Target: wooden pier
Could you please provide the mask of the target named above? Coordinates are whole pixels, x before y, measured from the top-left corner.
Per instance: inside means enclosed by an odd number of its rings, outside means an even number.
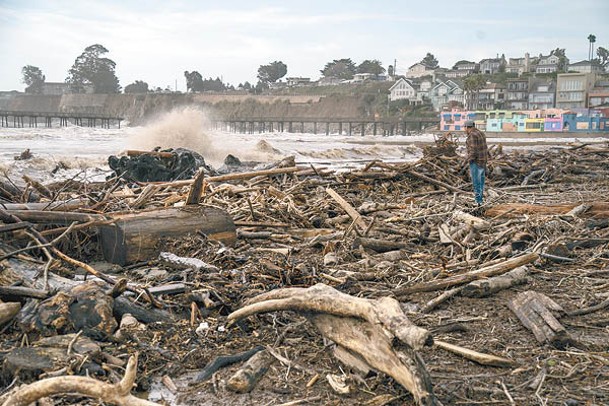
[[[258,118],[215,120],[211,122],[213,129],[229,130],[230,132],[251,134],[277,131],[292,133],[311,133],[315,134],[322,133],[328,134],[362,135],[411,135],[431,126],[439,126],[439,119],[381,119],[377,120],[371,119],[339,118]]]
[[[70,123],[78,126],[97,127],[99,123],[100,128],[110,128],[112,123],[116,122],[119,129],[121,122],[124,118],[107,115],[84,113],[37,112],[19,111],[0,111],[0,115],[1,127],[12,127],[16,128],[33,127],[38,127],[39,121],[46,127],[52,127],[54,121],[61,127],[66,126]]]

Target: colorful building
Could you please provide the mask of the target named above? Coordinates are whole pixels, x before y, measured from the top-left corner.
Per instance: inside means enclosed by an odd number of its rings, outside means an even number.
[[[514,111],[504,110],[482,111],[464,111],[456,109],[451,111],[445,111],[440,114],[440,131],[462,131],[465,121],[473,120],[478,128],[487,132],[558,132],[562,131],[577,132],[609,132],[609,119],[605,111],[593,109],[577,109],[567,110],[557,109]]]

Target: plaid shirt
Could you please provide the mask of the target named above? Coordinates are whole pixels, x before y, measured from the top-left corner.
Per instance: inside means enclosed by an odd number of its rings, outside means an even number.
[[[487,163],[488,159],[488,151],[487,147],[485,134],[479,130],[474,127],[467,137],[466,141],[467,153],[468,162],[474,162],[481,167],[485,167]]]

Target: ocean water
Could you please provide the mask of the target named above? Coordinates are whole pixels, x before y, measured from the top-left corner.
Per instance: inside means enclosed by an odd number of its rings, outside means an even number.
[[[109,155],[120,155],[131,149],[148,151],[156,147],[167,148],[183,147],[198,151],[212,167],[219,168],[229,153],[244,161],[271,162],[294,154],[297,164],[328,167],[336,170],[358,168],[373,160],[396,162],[415,161],[422,156],[421,146],[434,142],[435,136],[431,134],[404,136],[361,135],[293,133],[267,133],[243,134],[220,130],[210,130],[205,113],[195,108],[187,107],[174,110],[152,118],[142,126],[104,129],[73,126],[45,128],[0,128],[0,175],[18,184],[23,183],[21,178],[25,174],[43,183],[73,178],[80,180],[102,181],[110,172],[107,162]],[[489,144],[503,144],[505,149],[521,148],[526,150],[568,146],[577,142],[606,143],[609,137],[584,136],[580,139],[560,133],[555,136],[546,133],[537,136],[521,134],[509,137],[498,133],[486,133]],[[31,151],[33,158],[26,160],[13,159],[26,149]],[[463,149],[464,135],[459,133],[457,140]]]
[[[0,128],[0,174],[19,184],[24,174],[44,183],[71,178],[94,181],[103,180],[110,172],[107,162],[109,156],[125,154],[127,150],[150,150],[156,147],[167,148],[183,147],[198,151],[212,167],[219,168],[228,154],[238,157],[241,161],[272,162],[294,154],[297,164],[330,167],[334,169],[359,167],[375,159],[387,161],[410,161],[418,159],[422,154],[418,142],[433,142],[433,135],[404,137],[362,136],[333,134],[285,133],[276,132],[270,133],[242,134],[219,130],[210,130],[204,113],[194,108],[184,108],[158,116],[142,126],[104,129],[73,126],[62,127],[14,128]],[[26,160],[15,160],[27,148],[34,157]]]

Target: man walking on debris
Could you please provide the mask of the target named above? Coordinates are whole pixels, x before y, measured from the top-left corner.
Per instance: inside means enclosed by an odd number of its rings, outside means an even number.
[[[465,132],[467,135],[466,143],[467,153],[467,160],[469,165],[470,171],[476,203],[481,206],[483,202],[483,198],[485,177],[488,158],[488,152],[485,134],[476,128],[474,121],[470,120],[465,122]]]

